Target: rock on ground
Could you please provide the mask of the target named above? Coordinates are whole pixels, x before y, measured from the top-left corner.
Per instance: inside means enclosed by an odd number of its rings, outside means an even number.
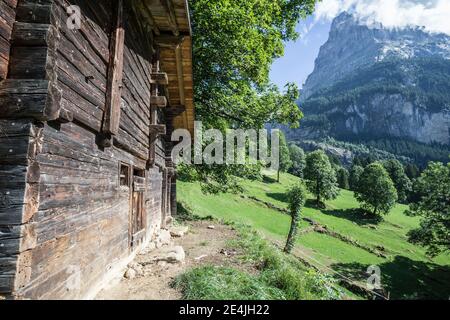
[[[170,233],[172,237],[182,237],[186,235],[189,230],[188,226],[175,226],[177,227],[173,227],[170,229]]]
[[[124,277],[131,280],[132,279],[136,278],[136,271],[134,269],[130,268],[128,268],[124,275]]]
[[[165,261],[169,263],[179,263],[184,261],[185,259],[185,252],[182,246],[176,246],[174,247],[170,247],[163,250],[160,253],[156,258],[157,261]]]

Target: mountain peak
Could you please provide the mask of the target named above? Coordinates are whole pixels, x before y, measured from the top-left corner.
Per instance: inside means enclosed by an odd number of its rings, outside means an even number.
[[[308,78],[303,89],[303,95],[302,100],[308,98],[313,92],[330,85],[343,78],[358,69],[367,67],[388,59],[407,59],[433,56],[450,60],[450,37],[444,34],[434,34],[426,32],[423,27],[386,28],[380,23],[375,23],[363,20],[347,12],[343,12],[333,20],[331,27],[328,41],[322,46],[315,62],[315,70]]]

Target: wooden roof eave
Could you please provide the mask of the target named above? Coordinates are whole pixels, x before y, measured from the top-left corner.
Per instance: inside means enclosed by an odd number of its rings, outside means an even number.
[[[175,128],[184,128],[189,130],[193,135],[194,123],[194,111],[192,87],[192,48],[191,39],[192,31],[190,21],[188,0],[140,0],[135,2],[137,11],[140,17],[147,26],[145,29],[149,31],[153,30],[153,37],[156,45],[160,48],[161,64],[161,71],[168,73],[169,83],[165,91],[168,99],[168,107],[179,108],[185,111],[177,115],[174,121]]]

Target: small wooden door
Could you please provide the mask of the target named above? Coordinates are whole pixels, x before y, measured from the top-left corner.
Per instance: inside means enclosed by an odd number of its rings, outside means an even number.
[[[134,174],[133,178],[132,191],[132,199],[131,222],[131,247],[135,247],[142,240],[145,235],[146,219],[146,212],[144,203],[145,189],[145,178]]]

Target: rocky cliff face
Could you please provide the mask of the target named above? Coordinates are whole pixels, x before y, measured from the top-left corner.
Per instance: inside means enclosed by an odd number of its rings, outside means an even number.
[[[364,104],[358,104],[350,105],[344,110],[345,118],[345,123],[338,123],[338,125],[343,125],[343,129],[338,126],[334,129],[334,134],[339,136],[339,132],[350,132],[356,135],[373,132],[377,136],[384,136],[386,132],[389,136],[403,138],[408,138],[419,142],[428,143],[437,142],[445,144],[449,143],[450,112],[444,111],[435,113],[427,111],[419,107],[400,94],[375,94]]]
[[[430,34],[419,28],[409,28],[398,30],[388,30],[379,25],[367,25],[345,12],[335,19],[331,28],[329,39],[323,46],[316,61],[314,71],[308,78],[302,91],[300,105],[306,116],[303,128],[298,130],[294,135],[310,138],[327,135],[345,140],[348,136],[403,138],[425,143],[435,142],[450,145],[450,37],[443,34]]]
[[[328,40],[321,48],[315,63],[315,68],[313,72],[308,78],[303,89],[302,99],[306,99],[320,89],[330,86],[354,72],[368,67],[385,60],[392,59],[407,59],[433,56],[444,59],[450,59],[450,38],[444,34],[430,34],[419,28],[410,28],[393,30],[384,28],[381,24],[369,26],[348,13],[343,13],[333,20]]]

